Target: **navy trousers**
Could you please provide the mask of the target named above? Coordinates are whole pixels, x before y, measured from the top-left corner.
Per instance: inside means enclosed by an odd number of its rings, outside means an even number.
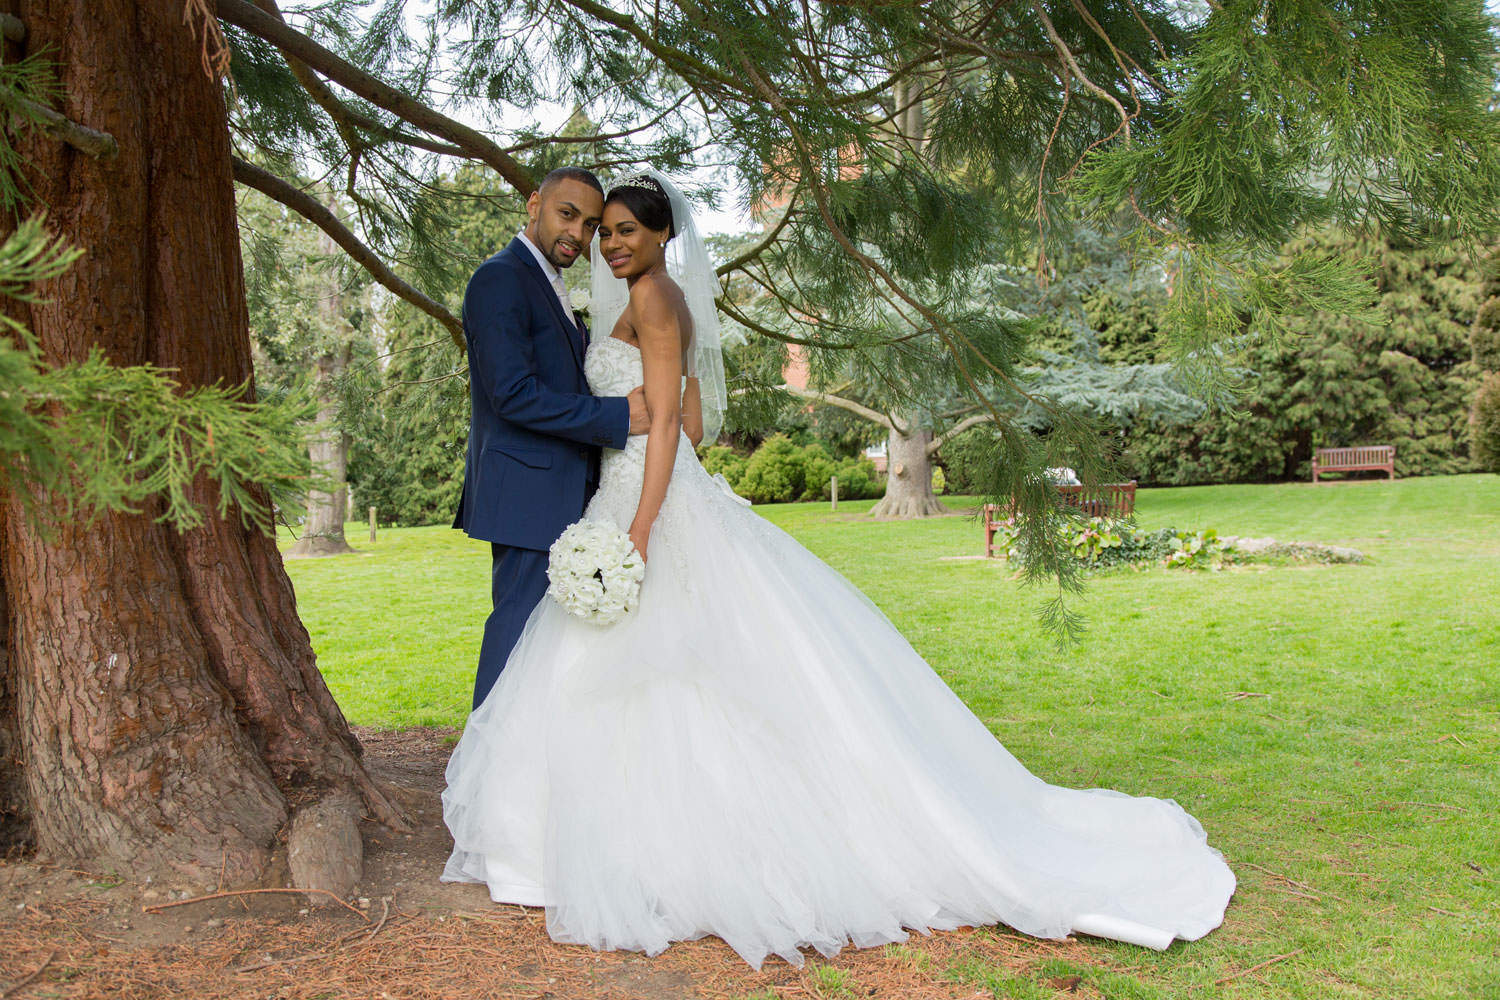
[[[492,610],[485,623],[473,697],[473,709],[479,707],[500,675],[531,613],[544,597],[548,584],[547,574],[548,551],[520,548],[492,543]]]

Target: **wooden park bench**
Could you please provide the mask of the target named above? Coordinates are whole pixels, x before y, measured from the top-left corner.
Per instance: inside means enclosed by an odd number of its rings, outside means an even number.
[[[1093,488],[1080,485],[1059,485],[1055,487],[1063,505],[1077,508],[1086,517],[1126,517],[1134,513],[1137,482],[1131,481],[1127,483],[1101,484]],[[992,558],[994,554],[994,534],[1003,521],[1014,514],[1011,505],[986,504],[983,509],[985,525],[985,557]]]
[[[1386,471],[1390,479],[1394,480],[1394,446],[1382,445],[1317,449],[1311,463],[1313,483],[1318,484],[1320,475],[1332,472],[1370,471],[1381,470]]]

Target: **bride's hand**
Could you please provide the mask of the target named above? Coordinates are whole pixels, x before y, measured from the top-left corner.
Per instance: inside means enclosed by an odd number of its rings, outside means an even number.
[[[644,526],[633,524],[629,530],[628,535],[643,561],[647,561],[647,548],[650,532],[650,525]]]

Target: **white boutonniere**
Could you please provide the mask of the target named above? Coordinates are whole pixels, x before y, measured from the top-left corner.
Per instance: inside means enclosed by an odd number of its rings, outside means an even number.
[[[569,302],[572,309],[587,320],[591,299],[590,290],[583,288],[576,288],[569,293]]]

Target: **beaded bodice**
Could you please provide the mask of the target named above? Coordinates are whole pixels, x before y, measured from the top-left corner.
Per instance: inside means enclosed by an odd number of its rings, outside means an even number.
[[[591,512],[605,514],[624,527],[633,518],[643,482],[647,439],[645,435],[630,436],[623,450],[604,449],[599,492],[591,506]],[[585,375],[592,392],[600,396],[622,396],[643,383],[644,375],[641,353],[637,346],[615,337],[605,336],[591,340],[585,359]],[[706,480],[689,439],[683,434],[679,439],[668,496],[662,515],[667,517],[668,509],[685,501],[682,484],[685,478],[701,478]]]

